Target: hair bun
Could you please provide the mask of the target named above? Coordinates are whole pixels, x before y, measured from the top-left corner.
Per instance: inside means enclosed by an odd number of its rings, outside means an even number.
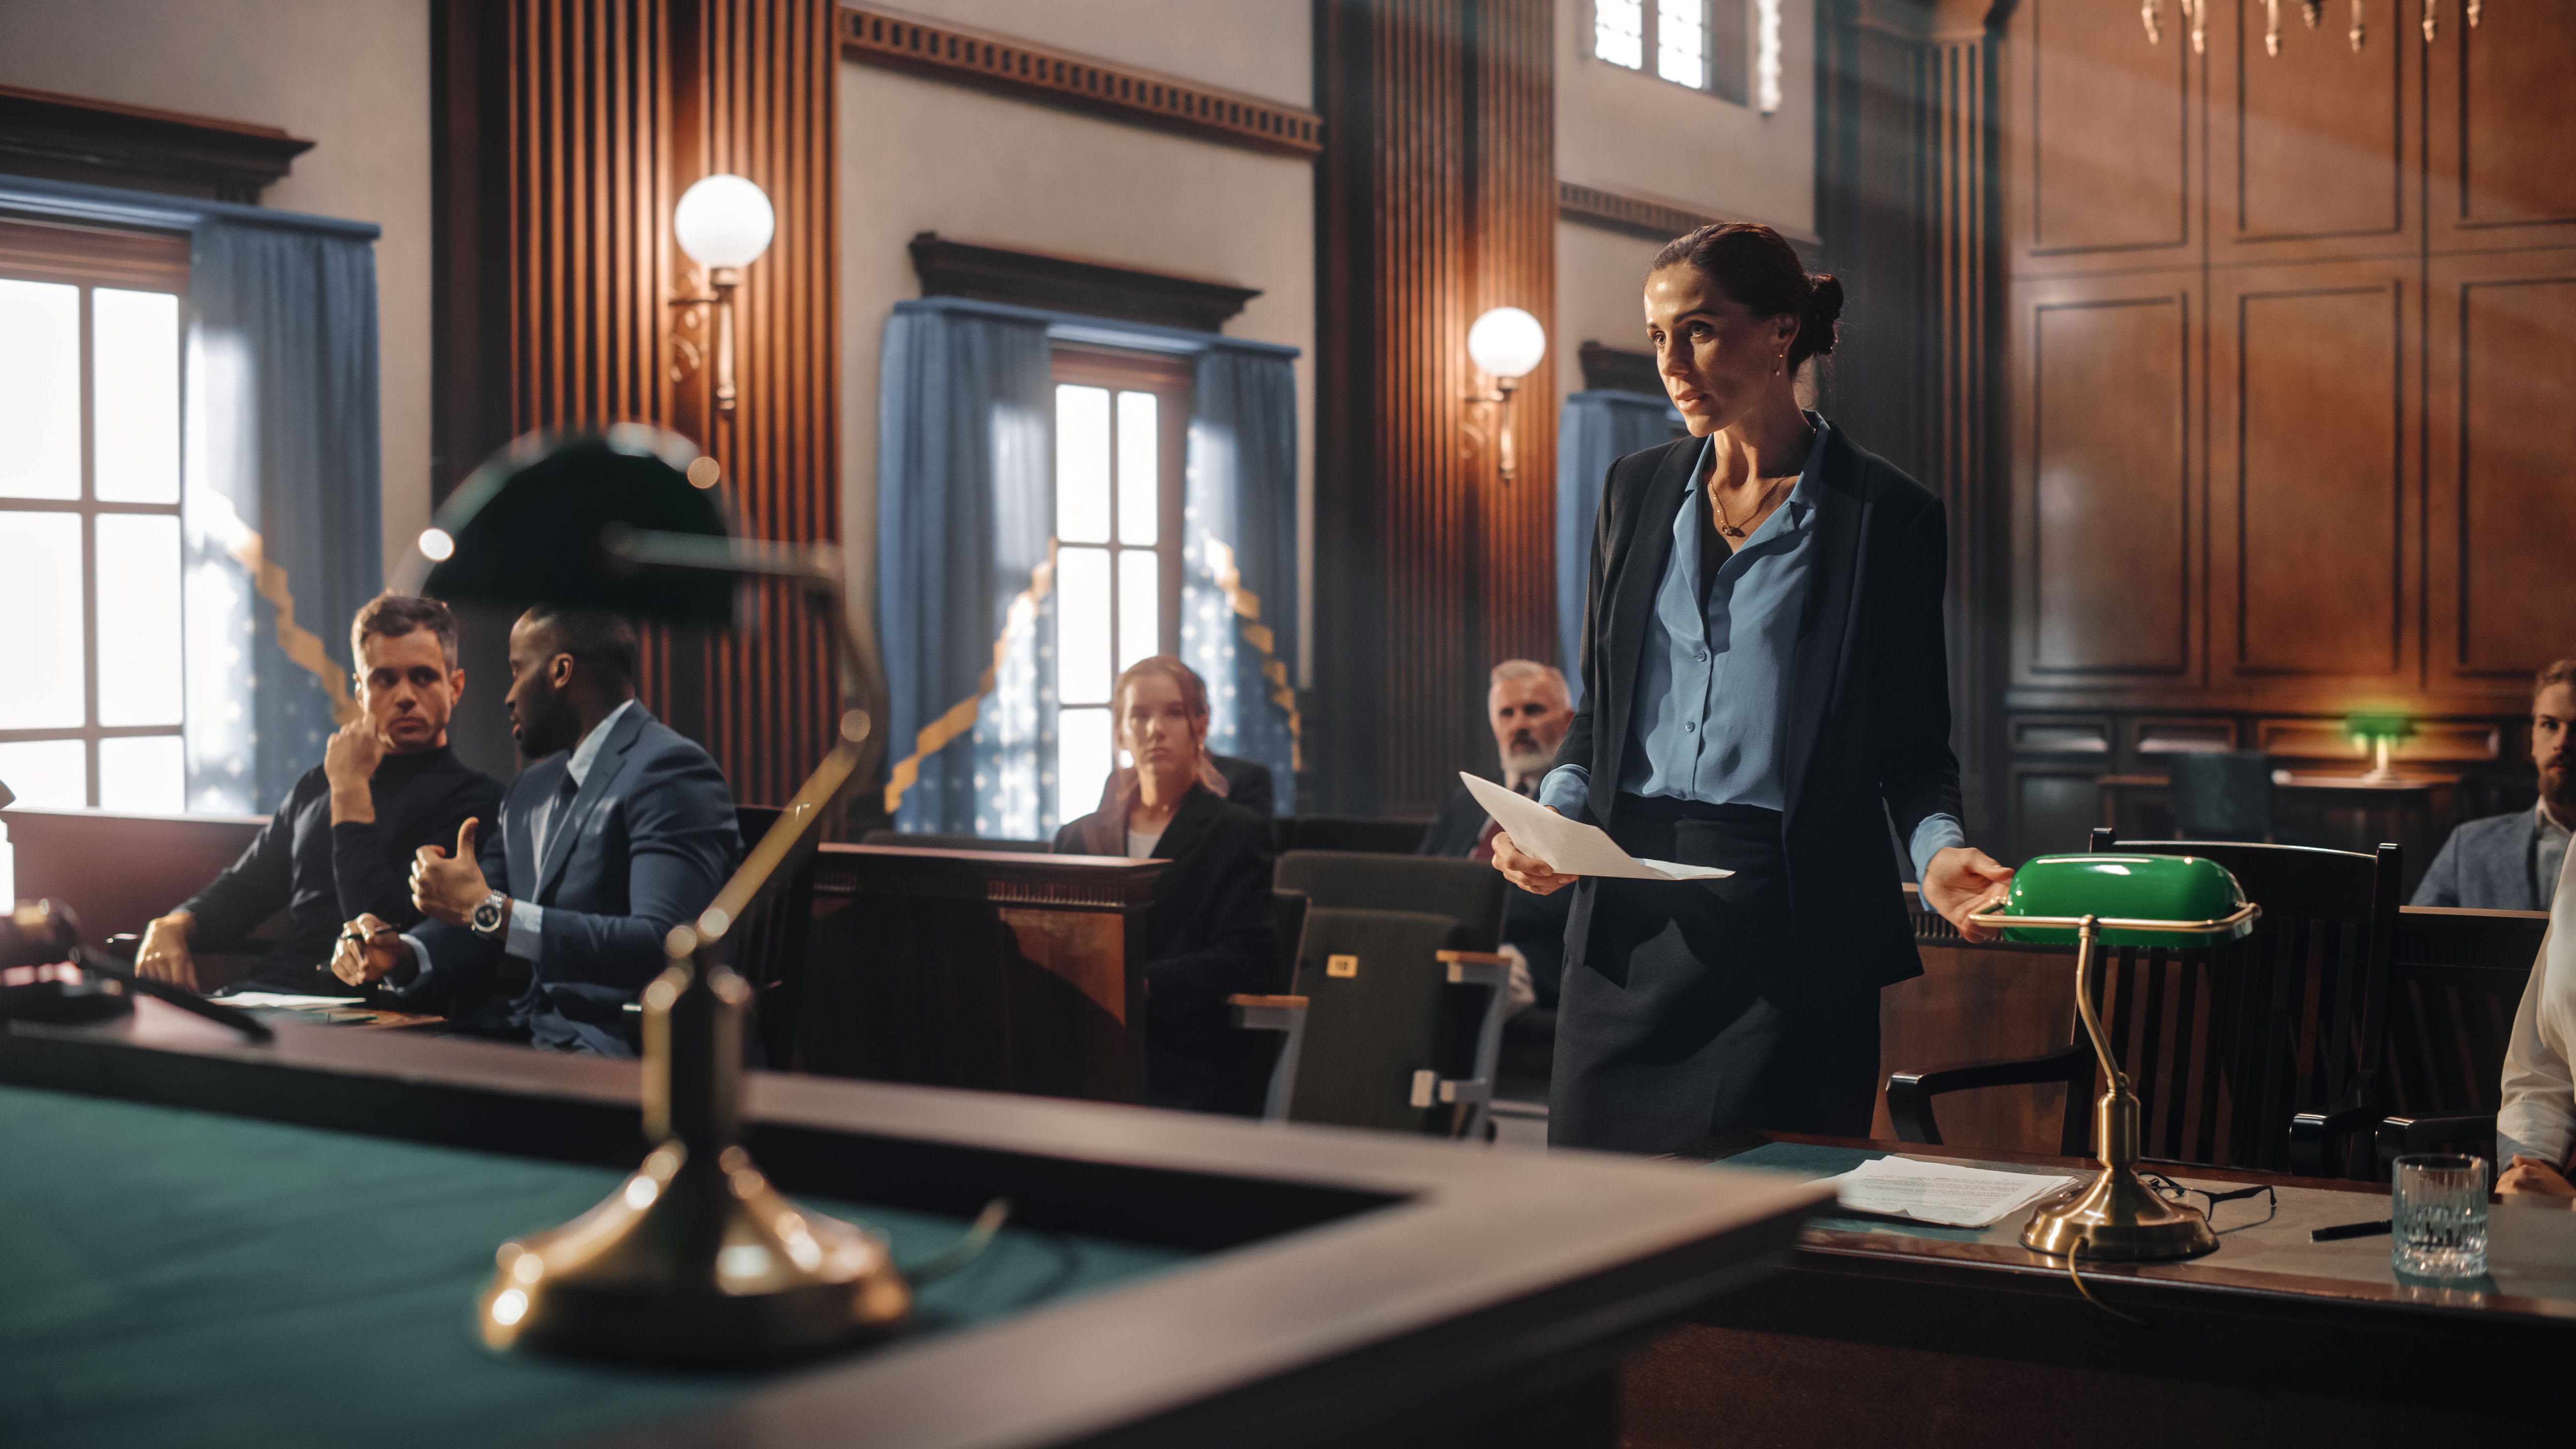
[[[1811,355],[1826,355],[1834,351],[1837,324],[1844,302],[1844,289],[1838,279],[1830,274],[1818,273],[1809,275],[1810,294],[1803,310],[1802,324],[1814,340]]]

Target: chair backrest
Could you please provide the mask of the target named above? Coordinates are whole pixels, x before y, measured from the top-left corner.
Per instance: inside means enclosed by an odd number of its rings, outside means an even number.
[[[2274,831],[2272,759],[2259,751],[2183,752],[2167,757],[2170,801],[2176,834],[2187,839],[2222,841],[2266,841]]]
[[[1443,913],[1345,908],[1317,904],[1308,909],[1294,989],[1310,1003],[1291,1121],[1415,1132],[1446,1130],[1452,1112],[1414,1105],[1414,1077],[1423,1070],[1459,1076],[1446,975],[1435,954],[1450,947],[1457,925]]]
[[[981,837],[964,834],[910,833],[888,828],[880,828],[866,832],[859,843],[871,846],[892,846],[931,849],[993,851],[1021,853],[1051,853],[1052,841]]]
[[[1292,851],[1355,851],[1408,854],[1417,850],[1431,822],[1421,820],[1326,816],[1281,817],[1274,824],[1275,849],[1282,854]]]
[[[2093,850],[2206,857],[2229,869],[2263,913],[2247,937],[2202,949],[2112,948],[2099,974],[2105,1032],[2141,1101],[2142,1152],[2159,1160],[2270,1170],[2287,1169],[2290,1119],[2299,1112],[2366,1105],[2385,1091],[2382,1068],[2401,872],[2401,847],[2384,843],[2374,855],[2248,842],[2117,841],[2110,830],[2093,832]],[[2090,1101],[2069,1100],[2064,1141],[2076,1152],[2090,1136]]]
[[[813,913],[815,858],[810,851],[755,916],[737,927],[734,967],[754,989],[753,1021],[762,1059],[756,1065],[782,1070],[791,1065],[798,1000]],[[747,855],[784,813],[775,807],[737,806],[737,823]]]
[[[1318,908],[1432,912],[1448,916],[1458,924],[1459,936],[1444,945],[1451,949],[1491,952],[1498,949],[1508,900],[1508,882],[1489,864],[1459,858],[1345,851],[1292,851],[1279,856],[1274,877],[1277,887],[1305,892]]]

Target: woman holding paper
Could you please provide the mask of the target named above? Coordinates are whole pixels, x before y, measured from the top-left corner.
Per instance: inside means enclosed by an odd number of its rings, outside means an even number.
[[[1647,276],[1644,314],[1663,380],[1691,435],[1613,463],[1595,526],[1582,657],[1583,701],[1539,799],[1560,814],[1600,825],[1629,856],[1732,870],[1715,882],[1575,878],[1499,835],[1493,861],[1519,887],[1543,894],[1574,886],[1550,1110],[1553,1144],[1648,1153],[1687,1153],[1746,1127],[1865,1136],[1878,1080],[1878,990],[1920,972],[1887,831],[1891,817],[1915,864],[1926,902],[1979,938],[1966,914],[2008,882],[2011,871],[1965,843],[1950,726],[1942,610],[1946,523],[1939,498],[1799,405],[1796,380],[1808,359],[1831,352],[1843,292],[1832,276],[1810,276],[1786,241],[1763,225],[1708,225],[1665,246]]]

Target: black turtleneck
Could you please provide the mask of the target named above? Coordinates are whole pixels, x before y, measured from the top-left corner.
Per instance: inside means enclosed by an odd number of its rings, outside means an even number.
[[[283,934],[252,974],[260,986],[343,991],[324,969],[341,926],[366,912],[406,929],[422,919],[409,898],[408,871],[418,847],[434,843],[451,849],[466,818],[481,818],[487,831],[496,825],[503,785],[463,764],[444,746],[421,754],[386,754],[371,779],[374,822],[331,824],[328,779],[319,765],[306,773],[242,856],[181,908],[195,916],[190,948],[200,954],[239,950],[253,931],[282,909],[286,916]]]

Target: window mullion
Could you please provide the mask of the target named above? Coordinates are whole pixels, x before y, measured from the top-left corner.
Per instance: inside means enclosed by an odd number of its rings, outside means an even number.
[[[95,731],[100,726],[96,539],[97,513],[95,411],[95,287],[86,284],[80,288],[78,365],[80,382],[81,530],[81,582],[79,598],[83,631],[86,804],[97,809],[103,799],[99,744]]]

